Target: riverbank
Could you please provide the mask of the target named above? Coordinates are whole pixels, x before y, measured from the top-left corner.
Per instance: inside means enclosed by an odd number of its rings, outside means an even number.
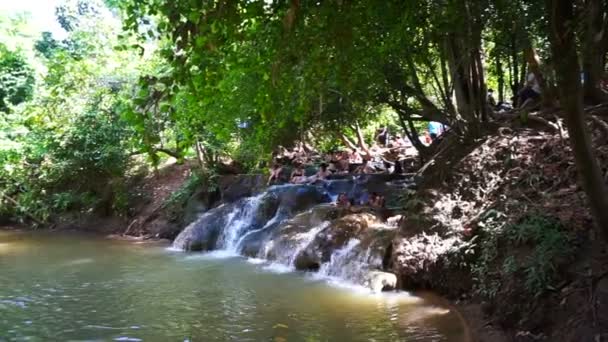
[[[408,202],[398,236],[393,243],[393,263],[403,288],[431,289],[455,302],[483,341],[500,341],[495,332],[504,331],[504,338],[517,341],[600,341],[608,330],[606,298],[608,291],[606,243],[594,232],[583,192],[578,185],[572,154],[567,143],[560,135],[525,129],[503,129],[468,146],[449,144],[422,174],[419,190]],[[604,168],[608,165],[608,151],[601,132],[594,132],[594,141]]]

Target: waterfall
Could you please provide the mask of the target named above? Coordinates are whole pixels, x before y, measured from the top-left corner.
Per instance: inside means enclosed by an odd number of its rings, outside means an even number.
[[[284,262],[289,265],[295,267],[295,261],[296,257],[310,245],[317,235],[320,232],[325,229],[329,226],[330,222],[326,221],[317,226],[313,228],[309,231],[300,235],[299,237],[298,244],[293,250],[293,252],[288,254],[290,256]]]
[[[262,232],[272,226],[280,222],[280,217],[278,213],[274,217],[263,226],[261,228],[252,230],[241,236],[238,240],[235,245],[235,250],[238,251],[243,244],[246,239],[255,234]]]
[[[289,218],[299,211],[308,209],[316,204],[329,202],[329,198],[323,188],[307,185],[284,185],[280,186],[273,186],[263,193],[228,204],[224,204],[205,213],[184,229],[174,241],[173,248],[177,250],[205,251],[219,249],[234,253],[243,253],[246,248],[245,254],[257,254],[259,245],[267,237],[269,232],[278,226],[284,220]]]
[[[325,221],[305,232],[295,234],[290,239],[291,243],[279,248],[275,247],[276,240],[271,240],[266,243],[263,250],[261,251],[260,256],[265,259],[269,259],[269,251],[274,248],[274,259],[278,262],[289,266],[295,270],[295,261],[298,255],[304,251],[312,242],[318,234],[329,226],[330,222]]]
[[[351,284],[356,284],[371,289],[375,292],[381,292],[385,286],[393,289],[397,280],[391,278],[391,274],[379,271],[382,266],[382,261],[380,257],[371,251],[371,247],[363,248],[359,239],[350,239],[346,245],[342,248],[333,252],[329,262],[322,264],[318,272],[320,276],[347,282]]]
[[[348,276],[347,272],[346,267],[353,263],[357,251],[356,247],[360,246],[360,240],[356,239],[350,239],[346,245],[342,248],[338,250],[334,251],[330,258],[330,261],[322,264],[319,270],[319,274],[325,276],[339,277],[347,279],[353,277],[344,277]]]
[[[382,260],[387,243],[380,237],[388,235],[379,232],[388,230],[370,226],[344,241],[335,238],[343,232],[335,212],[340,209],[326,203],[330,202],[332,197],[341,192],[353,194],[353,198],[358,199],[368,191],[360,181],[349,179],[327,182],[322,186],[300,185],[290,185],[271,187],[265,192],[211,209],[183,230],[173,243],[173,249],[199,251],[221,250],[228,255],[243,255],[253,257],[256,263],[266,263],[286,271],[298,269],[309,270],[318,269],[318,275],[325,279],[329,278],[365,286],[379,292],[386,287],[394,287],[396,280],[392,274],[383,272]],[[386,186],[386,181],[375,186]]]
[[[263,193],[253,197],[246,198],[243,205],[234,209],[228,216],[224,229],[223,229],[219,238],[217,248],[226,250],[232,252],[238,253],[239,242],[241,242],[243,235],[254,223],[255,217],[259,208],[263,203],[262,198],[268,193]]]

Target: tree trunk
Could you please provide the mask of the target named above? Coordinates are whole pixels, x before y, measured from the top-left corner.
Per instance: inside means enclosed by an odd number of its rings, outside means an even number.
[[[348,148],[352,150],[357,149],[357,145],[352,142],[348,138],[345,134],[341,133],[340,135],[339,133],[339,138]]]
[[[468,0],[447,2],[453,9],[461,12],[462,16],[456,18],[452,30],[446,37],[447,41],[445,43],[449,68],[451,73],[456,99],[457,110],[464,123],[465,138],[477,138],[481,133],[481,120],[486,120],[486,94],[484,81],[483,70],[481,63],[481,33],[484,25],[481,14],[482,9],[478,1]]]
[[[204,153],[202,149],[201,143],[198,141],[196,141],[195,144],[195,148],[197,156],[197,160],[201,171],[204,170],[204,160],[203,155]]]
[[[549,11],[550,33],[551,47],[556,71],[561,103],[565,111],[565,116],[571,144],[574,154],[580,180],[589,200],[591,211],[594,216],[596,225],[608,241],[608,192],[598,163],[594,155],[590,137],[587,131],[584,118],[582,89],[580,79],[580,70],[574,30],[575,17],[572,2],[564,0],[545,0]]]
[[[359,124],[356,121],[355,126],[355,128],[358,144],[361,150],[369,154],[369,150],[367,145],[366,145],[364,137]]]
[[[604,60],[606,53],[606,47],[603,43],[605,34],[603,24],[603,18],[606,12],[601,0],[587,0],[584,14],[585,22],[585,26],[583,36],[581,40],[583,44],[582,58],[583,66],[584,84],[583,88],[585,101],[591,104],[597,104],[608,101],[608,96],[600,90],[599,86],[600,80],[604,71]]]
[[[519,74],[520,72],[518,56],[518,51],[516,42],[516,38],[515,34],[512,34],[511,39],[511,62],[513,67],[511,71],[510,79],[512,93],[515,98],[513,102],[513,107],[518,107],[520,103],[517,103],[517,95],[520,89]]]
[[[428,147],[423,144],[420,140],[416,129],[413,123],[408,114],[401,112],[397,112],[402,127],[406,135],[412,144],[417,150],[422,159],[420,160],[424,160],[424,157],[427,153]]]
[[[504,72],[501,61],[500,56],[500,54],[496,53],[495,54],[495,60],[497,76],[498,86],[498,101],[500,102],[504,102]]]
[[[407,122],[412,138],[411,142],[418,151],[420,156],[421,156],[421,160],[424,160],[427,154],[428,148],[428,147],[421,142],[419,138],[419,135],[413,123],[413,121],[408,119]]]

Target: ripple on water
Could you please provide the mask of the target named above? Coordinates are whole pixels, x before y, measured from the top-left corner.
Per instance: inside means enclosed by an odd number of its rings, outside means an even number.
[[[0,340],[23,340],[29,336],[32,340],[117,341],[185,341],[237,340],[241,341],[282,340],[294,341],[309,340],[351,341],[389,340],[394,341],[461,341],[451,314],[440,306],[434,307],[426,300],[403,293],[387,293],[377,294],[337,279],[299,271],[261,259],[250,259],[224,252],[193,254],[167,252],[162,246],[152,246],[147,249],[133,248],[128,244],[74,239],[39,239],[33,236],[32,240],[23,243],[32,245],[18,262],[0,262]]]
[[[118,337],[112,339],[115,341],[120,341],[135,342],[142,341],[142,339],[138,338],[131,337],[125,336],[122,336]]]

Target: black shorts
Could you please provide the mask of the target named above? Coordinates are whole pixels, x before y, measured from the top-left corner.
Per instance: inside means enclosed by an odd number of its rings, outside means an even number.
[[[528,88],[524,88],[520,94],[520,101],[521,99],[520,105],[524,103],[525,101],[529,99],[533,99],[535,100],[539,98],[540,98],[540,94],[531,89],[532,88],[526,87]]]

